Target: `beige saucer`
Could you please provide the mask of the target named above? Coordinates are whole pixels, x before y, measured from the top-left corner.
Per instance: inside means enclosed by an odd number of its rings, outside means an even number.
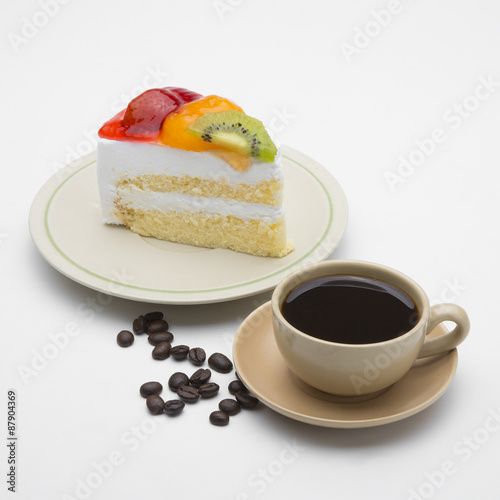
[[[233,348],[233,359],[239,376],[252,393],[266,405],[276,411],[295,420],[319,426],[338,428],[356,428],[376,426],[394,422],[409,417],[428,407],[442,395],[450,384],[454,376],[458,361],[458,356],[456,348],[445,354],[417,360],[409,372],[399,381],[382,394],[367,401],[351,403],[338,402],[332,397],[308,387],[298,381],[285,364],[275,342],[272,326],[271,302],[267,302],[249,315],[240,326],[235,336]],[[429,336],[439,335],[445,327],[440,325]]]

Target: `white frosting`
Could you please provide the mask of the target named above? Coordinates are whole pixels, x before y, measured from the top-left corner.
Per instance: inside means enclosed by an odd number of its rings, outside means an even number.
[[[178,193],[171,193],[155,192],[151,191],[145,192],[133,186],[128,189],[120,192],[122,203],[135,209],[168,211],[201,213],[208,216],[215,215],[231,215],[244,220],[258,219],[270,223],[276,222],[282,219],[284,215],[284,211],[283,207],[274,207],[269,205],[245,202],[233,200],[224,200],[220,198],[210,198]]]
[[[115,207],[114,202],[118,195],[116,184],[125,177],[130,178],[143,175],[165,175],[181,177],[187,176],[216,181],[224,181],[234,186],[241,184],[255,185],[263,181],[278,180],[283,180],[283,168],[279,151],[273,163],[253,161],[252,165],[247,171],[241,172],[234,169],[226,162],[220,158],[208,152],[192,152],[160,145],[136,142],[118,141],[103,139],[99,139],[97,149],[97,167],[98,183],[104,218],[104,222],[121,224],[114,214]],[[239,217],[243,217],[244,207],[251,213],[255,213],[255,204],[238,202]],[[227,200],[218,200],[220,210],[226,204],[226,213],[236,204]],[[139,199],[137,192],[134,199],[130,199],[130,203],[137,203]],[[201,198],[204,208],[206,198]],[[122,199],[125,193],[119,192]],[[248,215],[244,218],[254,218]],[[214,199],[211,199],[212,207]]]

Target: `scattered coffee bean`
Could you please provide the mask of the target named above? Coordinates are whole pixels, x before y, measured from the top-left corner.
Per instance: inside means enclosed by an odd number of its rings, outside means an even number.
[[[178,360],[182,360],[186,359],[187,356],[189,351],[189,347],[186,345],[178,345],[171,348],[171,355],[174,359]]]
[[[181,413],[185,406],[184,402],[180,400],[170,400],[165,402],[163,409],[164,413],[165,413],[170,416],[175,416]]]
[[[159,395],[162,391],[163,387],[161,383],[154,381],[150,381],[152,382],[147,382],[141,385],[140,389],[140,393],[142,397],[147,398],[148,396],[155,395]]]
[[[210,414],[209,419],[212,424],[218,426],[224,426],[228,424],[229,422],[229,417],[225,412],[221,411],[215,411]]]
[[[220,410],[230,416],[237,415],[235,414],[239,413],[241,408],[239,403],[235,400],[230,398],[220,401],[218,406]]]
[[[251,395],[247,393],[242,391],[238,391],[235,395],[237,401],[243,408],[248,409],[253,408],[258,405],[259,401],[258,399]]]
[[[174,392],[177,392],[180,387],[186,385],[188,385],[189,381],[189,380],[188,376],[184,373],[180,372],[176,372],[169,377],[168,384],[169,388]]]
[[[150,323],[157,320],[162,320],[164,317],[163,313],[159,311],[154,311],[156,312],[150,312],[145,314],[144,316],[147,322]]]
[[[230,393],[234,395],[238,392],[240,391],[245,392],[247,392],[247,388],[245,386],[241,381],[242,380],[234,380],[228,385],[228,389]]]
[[[155,346],[159,344],[161,342],[167,342],[171,343],[173,339],[174,338],[172,333],[168,332],[157,332],[159,333],[154,333],[149,335],[148,337],[148,341],[151,345]]]
[[[206,354],[204,350],[200,347],[196,347],[191,349],[190,350],[188,354],[190,360],[194,365],[199,366],[203,364],[206,358]]]
[[[157,415],[163,413],[164,404],[165,404],[164,400],[158,395],[151,395],[147,397],[146,402],[147,407],[152,414]]]
[[[133,324],[133,332],[136,334],[142,334],[146,332],[147,322],[147,321],[144,316],[140,315],[138,318],[134,319]]]
[[[193,374],[189,379],[189,385],[193,386],[194,387],[198,387],[206,383],[210,380],[211,376],[211,372],[209,369],[205,369],[199,368],[201,369],[196,370]]]
[[[198,392],[199,392],[201,398],[207,399],[216,396],[218,393],[220,388],[218,384],[211,382],[210,383],[206,383],[202,385],[198,388]]]
[[[159,320],[152,321],[152,322],[148,324],[146,331],[150,334],[162,332],[168,332],[169,327],[168,323],[164,320],[163,319],[159,319]]]
[[[133,344],[134,340],[134,336],[133,333],[127,330],[123,330],[118,333],[117,338],[117,344],[121,347],[128,347]]]
[[[233,368],[233,364],[228,357],[221,353],[213,353],[208,359],[208,363],[211,368],[218,372],[223,373],[229,373]]]
[[[158,415],[162,413],[171,416],[179,415],[183,410],[186,403],[194,403],[200,398],[205,399],[215,397],[220,391],[219,385],[214,382],[209,382],[212,374],[211,370],[200,368],[189,377],[184,372],[176,372],[171,375],[168,381],[168,386],[180,398],[165,401],[160,395],[164,387],[159,382],[153,381],[144,383],[140,388],[140,395],[146,399],[146,405],[151,414]],[[186,345],[171,346],[174,335],[168,330],[169,326],[162,312],[157,311],[138,316],[133,320],[132,331],[122,330],[117,336],[118,346],[129,347],[135,340],[134,334],[140,334],[147,333],[149,343],[154,346],[152,357],[157,360],[163,360],[171,356],[176,360],[183,360],[187,358],[196,366],[202,366],[207,357],[205,350],[200,347],[190,348]],[[209,419],[212,424],[218,426],[228,425],[230,417],[240,412],[241,408],[253,408],[259,404],[259,400],[250,394],[237,373],[235,373],[237,380],[233,380],[228,386],[229,392],[234,395],[236,399],[227,398],[220,401],[218,406],[219,410],[211,412]],[[208,359],[208,366],[219,373],[230,373],[233,369],[233,362],[225,355],[216,351]]]
[[[192,403],[196,402],[199,398],[200,396],[198,390],[194,387],[186,385],[182,385],[184,386],[179,387],[177,393],[177,394],[181,400],[187,403]]]
[[[164,360],[168,358],[170,354],[171,344],[168,342],[160,342],[159,344],[155,346],[152,352],[152,357],[157,360]]]

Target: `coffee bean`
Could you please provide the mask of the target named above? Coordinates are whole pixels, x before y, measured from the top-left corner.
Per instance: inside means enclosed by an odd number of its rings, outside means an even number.
[[[128,347],[132,345],[134,341],[134,337],[133,333],[127,330],[123,330],[118,333],[117,338],[117,344],[121,347]]]
[[[174,392],[177,392],[180,387],[184,385],[188,385],[189,381],[189,380],[188,376],[184,373],[180,372],[176,372],[169,377],[168,384],[169,388]]]
[[[200,396],[198,390],[194,387],[186,385],[182,385],[184,386],[179,387],[177,393],[180,399],[187,403],[192,403],[196,402],[199,398]]]
[[[139,317],[133,320],[133,332],[136,334],[142,334],[146,332],[147,325],[147,321],[144,316],[140,315]]]
[[[201,385],[198,389],[199,395],[200,393],[201,398],[207,399],[216,396],[218,393],[220,388],[218,384],[211,382],[210,383],[206,383]]]
[[[234,380],[228,385],[228,389],[230,393],[234,395],[238,392],[240,391],[245,392],[247,392],[247,388],[245,386],[241,381],[242,380]]]
[[[228,357],[221,353],[213,353],[208,359],[208,363],[211,368],[218,372],[223,373],[229,373],[233,368],[233,364]]]
[[[146,330],[149,334],[161,332],[168,332],[169,327],[168,323],[164,320],[162,319],[158,319],[160,320],[151,321],[153,322],[149,323]]]
[[[190,378],[189,380],[189,384],[194,387],[198,387],[206,383],[210,380],[211,376],[211,372],[209,369],[205,369],[199,368],[201,369],[196,370]]]
[[[241,406],[242,407],[246,409],[254,408],[254,407],[258,405],[259,401],[258,399],[247,393],[242,391],[238,391],[235,395],[236,399]]]
[[[194,365],[199,366],[203,364],[206,358],[206,354],[204,350],[200,347],[196,347],[191,349],[190,350],[188,354],[190,360]]]
[[[140,388],[140,393],[142,397],[147,398],[148,396],[155,395],[159,395],[162,391],[163,387],[161,383],[154,381],[153,381],[142,384]]]
[[[171,348],[171,355],[174,359],[178,360],[182,360],[186,359],[187,356],[189,351],[189,347],[186,345],[178,345]]]
[[[215,411],[210,414],[209,419],[212,424],[218,426],[224,426],[228,424],[229,422],[229,417],[225,412],[221,411]]]
[[[155,346],[159,344],[161,342],[172,342],[173,338],[174,338],[172,333],[168,332],[157,332],[159,333],[154,333],[149,335],[148,337],[148,341],[151,345]]]
[[[237,415],[235,414],[239,413],[241,408],[239,403],[236,400],[228,398],[221,401],[220,402],[218,406],[220,410],[230,416]]]
[[[148,323],[150,323],[157,320],[162,320],[164,317],[163,313],[159,311],[154,311],[156,312],[150,312],[144,315],[145,318]]]
[[[164,413],[165,413],[170,416],[175,416],[181,413],[185,406],[184,402],[180,400],[170,400],[165,402],[163,409]]]
[[[155,346],[152,352],[152,357],[157,360],[164,360],[168,358],[170,354],[171,344],[168,342],[160,342],[159,344]]]
[[[161,414],[163,411],[164,405],[165,403],[163,399],[158,395],[149,395],[146,400],[146,404],[150,412],[155,415]]]

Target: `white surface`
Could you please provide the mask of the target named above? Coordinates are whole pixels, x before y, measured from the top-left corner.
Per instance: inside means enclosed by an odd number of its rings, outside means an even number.
[[[90,499],[182,498],[237,499],[339,498],[395,500],[411,498],[496,499],[499,495],[500,428],[498,298],[500,236],[498,229],[500,97],[500,4],[492,0],[310,1],[218,0],[196,1],[86,1],[29,0],[4,4],[1,17],[3,178],[0,189],[3,211],[0,223],[3,328],[0,343],[2,420],[6,436],[7,387],[18,392],[18,494],[12,498],[41,500],[85,497],[77,488],[79,479],[102,484],[87,494]],[[398,268],[419,282],[433,300],[456,301],[469,312],[473,326],[469,337],[459,349],[458,373],[447,392],[436,404],[409,419],[380,428],[357,430],[322,429],[293,421],[266,409],[238,414],[227,428],[215,428],[206,421],[217,401],[201,401],[176,419],[155,418],[156,428],[140,439],[132,437],[135,426],[147,426],[148,416],[137,390],[142,382],[157,378],[165,382],[173,363],[150,360],[150,346],[141,337],[131,349],[117,348],[114,335],[149,306],[120,299],[109,300],[59,274],[38,254],[28,232],[28,211],[35,193],[56,170],[74,158],[95,149],[97,127],[145,87],[177,84],[205,94],[215,93],[232,98],[248,113],[264,121],[278,140],[308,154],[330,169],[346,191],[351,213],[347,231],[333,257],[368,259]],[[177,341],[229,354],[238,323],[269,296],[262,296],[217,305],[164,307]],[[38,375],[23,381],[17,369],[31,364],[44,349],[54,359],[38,361]],[[403,158],[422,163],[413,169],[401,166],[405,176],[391,191],[386,172],[396,172]],[[3,477],[0,496],[8,499],[6,441],[4,436],[0,460]],[[95,466],[111,456],[119,460],[112,472],[94,473]],[[69,343],[56,352],[46,348],[61,331]],[[430,154],[418,153],[417,143]]]

